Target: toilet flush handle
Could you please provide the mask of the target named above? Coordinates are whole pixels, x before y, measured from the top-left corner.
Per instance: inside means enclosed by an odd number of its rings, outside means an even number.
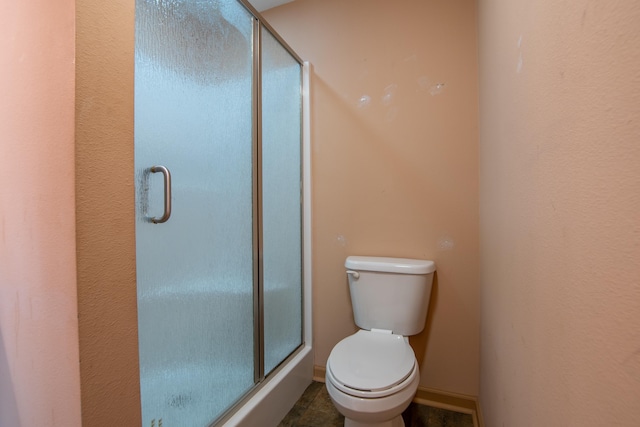
[[[356,271],[348,270],[346,271],[347,275],[352,275],[354,279],[358,279],[360,275],[360,273]]]

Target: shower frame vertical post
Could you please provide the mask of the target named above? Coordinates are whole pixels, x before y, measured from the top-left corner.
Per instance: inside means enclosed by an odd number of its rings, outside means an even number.
[[[254,193],[254,219],[253,223],[254,227],[254,331],[254,383],[260,383],[264,378],[264,304],[262,295],[264,287],[263,274],[263,247],[262,231],[263,227],[262,220],[263,213],[262,208],[262,182],[261,178],[262,152],[262,113],[261,90],[261,24],[259,18],[253,17],[253,102],[254,126],[253,133],[254,143],[253,147],[254,157],[253,173]]]

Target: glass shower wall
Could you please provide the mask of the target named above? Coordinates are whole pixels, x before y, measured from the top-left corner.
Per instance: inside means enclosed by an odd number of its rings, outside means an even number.
[[[302,343],[302,288],[301,175],[301,128],[302,124],[301,87],[301,66],[267,29],[261,27],[261,48],[262,174],[262,219],[264,330],[264,372],[266,376]]]
[[[236,1],[136,0],[135,103],[136,239],[140,374],[143,426],[207,426],[254,386],[254,259],[254,210],[253,71],[253,16]],[[164,183],[161,173],[151,173],[150,167],[164,165],[171,173],[172,211],[167,223],[155,224],[149,218],[163,216]]]

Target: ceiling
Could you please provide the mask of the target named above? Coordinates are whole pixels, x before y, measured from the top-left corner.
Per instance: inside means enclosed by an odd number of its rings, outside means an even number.
[[[294,0],[249,0],[253,7],[260,12],[289,2]]]

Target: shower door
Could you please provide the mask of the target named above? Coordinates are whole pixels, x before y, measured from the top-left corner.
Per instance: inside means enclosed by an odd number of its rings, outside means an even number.
[[[254,282],[256,278],[256,192],[255,105],[253,51],[254,18],[244,7],[234,1],[136,0],[135,105],[136,239],[140,372],[143,427],[208,426],[255,385]]]
[[[302,320],[301,193],[301,94],[301,66],[267,29],[262,27],[260,33],[261,63],[261,106],[261,199],[261,235],[263,267],[261,276],[263,285],[264,328],[264,371],[267,375],[302,342]]]

